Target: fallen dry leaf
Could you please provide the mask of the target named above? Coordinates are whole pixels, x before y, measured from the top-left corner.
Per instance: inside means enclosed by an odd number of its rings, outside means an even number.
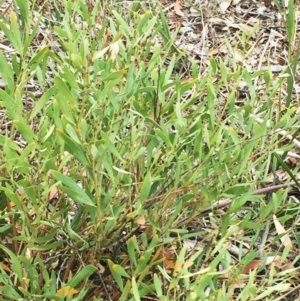
[[[281,224],[275,215],[273,215],[273,219],[276,230],[279,235],[284,234],[280,239],[282,243],[285,247],[290,247],[291,249],[293,248],[293,244],[291,240],[286,232],[287,232]]]
[[[290,166],[288,167],[295,168],[297,166],[299,159],[292,157],[288,157],[287,160],[288,158],[288,162]]]
[[[174,257],[174,253],[167,249],[163,249],[164,259],[164,263],[166,267],[167,268],[169,269],[167,270],[173,269],[175,268]]]
[[[111,54],[111,58],[113,62],[116,58],[119,52],[119,46],[118,41],[113,43],[110,46]]]
[[[232,1],[233,0],[222,0],[219,5],[220,11],[223,13],[227,10],[230,5]]]
[[[68,286],[66,286],[62,288],[57,291],[56,295],[57,297],[66,296],[71,296],[79,292],[75,289]]]
[[[265,263],[267,266],[271,264],[272,264],[276,267],[281,269],[285,266],[291,267],[292,265],[288,262],[287,261],[284,265],[282,262],[282,260],[281,256],[275,255],[277,256],[268,256],[265,262]],[[245,266],[242,272],[242,274],[249,274],[249,272],[260,267],[260,266],[263,262],[263,260],[258,259],[254,259],[256,260],[253,260],[248,264]]]
[[[228,291],[232,291],[237,288],[244,288],[246,285],[245,281],[241,280],[236,280],[229,286]]]
[[[50,192],[48,198],[49,203],[52,199],[56,197],[59,191],[55,186]]]
[[[5,271],[10,272],[11,272],[11,270],[8,266],[1,262],[0,263],[1,266]]]
[[[249,274],[250,271],[256,269],[262,264],[263,260],[253,260],[245,266],[242,272],[242,274]]]
[[[183,267],[185,269],[190,267],[195,263],[192,261],[188,260],[184,262]]]
[[[169,269],[174,269],[175,267],[175,266],[174,262],[166,258],[164,258],[164,262],[165,266]]]
[[[30,249],[28,248],[26,248],[25,255],[26,259],[30,260],[31,258],[32,260],[32,254]]]
[[[293,266],[290,261],[286,260],[284,261],[286,262],[282,262],[282,257],[278,255],[274,256],[268,256],[266,261],[266,265],[268,265],[272,264],[276,267],[282,269],[286,269],[293,268]]]
[[[136,219],[136,222],[137,224],[142,226],[143,225],[146,223],[145,217],[143,214],[142,216],[138,216]]]
[[[182,5],[181,7],[181,2],[180,0],[176,0],[175,2],[174,9],[175,13],[178,15],[182,17],[184,17],[184,14],[182,10],[181,11]]]

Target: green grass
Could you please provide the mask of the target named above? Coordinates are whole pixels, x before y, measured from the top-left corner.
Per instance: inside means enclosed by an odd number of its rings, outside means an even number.
[[[32,1],[16,0],[10,13],[2,16],[0,27],[8,44],[14,51],[10,53],[0,52],[0,72],[6,88],[0,90],[1,127],[0,138],[0,236],[0,297],[4,300],[143,300],[144,296],[161,300],[276,300],[293,288],[291,284],[298,272],[296,267],[279,268],[266,262],[270,256],[280,255],[284,266],[288,260],[296,262],[298,208],[288,196],[288,189],[278,189],[271,193],[260,192],[257,186],[270,183],[271,169],[287,171],[288,177],[283,183],[297,183],[295,172],[283,160],[295,144],[287,136],[298,137],[298,114],[292,100],[291,71],[295,75],[297,60],[290,56],[290,69],[275,78],[268,68],[250,72],[234,58],[240,48],[245,56],[252,53],[249,41],[255,36],[255,31],[238,35],[242,48],[226,43],[229,50],[228,57],[210,58],[205,74],[196,61],[174,46],[175,35],[171,33],[162,9],[136,1],[132,3],[97,1],[92,5],[83,1],[48,2],[43,6]],[[280,241],[282,234],[275,231],[273,214],[287,230],[295,245],[293,249]],[[287,81],[290,91],[286,106],[278,108],[273,101]],[[255,259],[263,260],[258,269],[242,276],[241,271]],[[237,95],[242,84],[249,92],[243,102],[237,105]],[[257,93],[256,84],[259,80],[266,87],[263,95]],[[218,209],[218,201],[229,200],[229,206]],[[180,74],[183,65],[185,69],[184,79]],[[229,56],[234,59],[228,68]],[[233,285],[238,283],[242,285],[234,290]],[[289,39],[295,34],[291,28]],[[261,238],[267,234],[268,242]]]

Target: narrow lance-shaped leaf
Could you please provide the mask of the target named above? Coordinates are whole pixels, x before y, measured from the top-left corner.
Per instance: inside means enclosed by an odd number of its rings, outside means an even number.
[[[65,192],[75,201],[81,204],[84,204],[95,207],[94,203],[87,194],[81,187],[79,187],[77,183],[69,177],[66,176],[57,171],[54,170],[50,170],[50,171],[54,178],[62,183],[60,187],[61,190]]]
[[[11,41],[16,49],[18,50],[20,54],[23,54],[24,50],[24,47],[22,41],[21,34],[17,20],[16,15],[14,11],[11,11],[10,14],[10,24],[11,28],[10,31],[12,35],[12,41]]]
[[[37,65],[39,65],[42,60],[46,57],[47,57],[49,51],[49,47],[47,46],[42,49],[32,58],[28,64],[28,68],[32,71],[36,69]]]
[[[141,187],[140,198],[140,202],[143,202],[148,197],[151,187],[151,176],[149,172],[144,179],[143,183]]]
[[[17,106],[13,99],[11,97],[5,90],[1,89],[0,90],[0,106],[3,106],[7,108],[8,113],[8,117],[13,120],[15,119],[17,120],[19,116],[19,114],[21,114],[20,110]]]
[[[87,265],[74,276],[67,284],[69,287],[73,287],[73,288],[77,286],[81,281],[86,280],[97,270],[96,267],[95,267],[91,265]]]
[[[10,92],[12,90],[14,85],[14,81],[13,70],[10,64],[9,65],[5,57],[1,51],[0,54],[0,69],[1,75],[5,84],[5,86],[7,85]]]
[[[294,175],[291,171],[289,167],[287,165],[282,159],[275,151],[272,155],[278,160],[284,171],[286,171],[298,187],[300,187],[300,184]]]
[[[30,127],[30,126],[17,120],[14,120],[13,123],[21,134],[22,134],[26,141],[29,143],[34,142],[32,141],[36,140],[36,136]]]
[[[36,102],[34,107],[30,115],[29,120],[32,120],[45,106],[47,102],[56,92],[57,88],[54,86],[53,86],[43,94],[37,102]]]
[[[140,296],[137,283],[134,277],[132,277],[132,288],[133,294],[135,298],[136,301],[140,301],[140,299],[141,301]]]
[[[115,264],[109,259],[108,260],[108,265],[111,272],[114,278],[121,290],[123,290],[124,286],[123,285],[123,281],[122,276],[128,278],[129,278],[129,276],[124,269],[124,268],[119,265]]]
[[[59,136],[64,140],[65,144],[65,148],[69,153],[74,155],[79,161],[81,163],[85,166],[90,166],[90,163],[88,159],[82,146],[77,143],[63,132],[62,130],[58,129],[56,131]]]
[[[25,26],[28,24],[29,18],[29,12],[28,7],[29,7],[27,2],[24,0],[16,0],[16,2],[20,10],[21,16],[24,23],[24,27]]]

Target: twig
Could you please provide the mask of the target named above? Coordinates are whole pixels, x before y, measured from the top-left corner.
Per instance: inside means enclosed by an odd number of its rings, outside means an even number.
[[[232,199],[224,199],[217,202],[208,208],[202,210],[201,214],[203,215],[213,211],[216,210],[224,208],[232,204]],[[295,185],[289,184],[279,184],[281,185],[276,185],[258,189],[252,192],[252,195],[256,195],[269,193],[280,189],[290,187]]]

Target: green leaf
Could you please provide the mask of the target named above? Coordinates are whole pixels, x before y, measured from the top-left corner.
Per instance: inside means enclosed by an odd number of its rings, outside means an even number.
[[[65,68],[64,67],[62,75],[61,73],[60,76],[60,77],[64,78],[73,89],[80,90],[80,89],[76,81],[76,74],[72,73],[69,68]]]
[[[97,269],[97,268],[91,265],[87,265],[81,270],[73,277],[72,278],[66,285],[67,286],[71,286],[69,287],[75,288],[81,281],[88,280],[88,279]]]
[[[5,188],[1,188],[5,193],[5,194],[9,200],[10,200],[16,205],[14,206],[20,210],[21,210],[22,206],[21,203],[22,205],[21,199],[20,201],[20,196],[14,192],[14,189],[9,185],[7,183]]]
[[[161,295],[162,297],[162,284],[159,278],[155,272],[154,277],[154,285],[158,299]]]
[[[19,77],[21,68],[22,61],[19,60],[18,55],[19,54],[15,53],[12,58],[12,68],[15,73],[16,76]]]
[[[298,187],[300,187],[300,185],[298,181],[287,165],[282,159],[275,151],[272,155],[278,160],[284,171],[286,171]]]
[[[95,207],[96,206],[94,203],[82,188],[80,188],[76,182],[69,177],[66,176],[57,171],[53,170],[50,170],[51,173],[56,180],[61,182],[64,186],[60,185],[59,188],[63,191],[67,193],[73,200],[81,204],[84,204]]]
[[[34,251],[39,251],[54,250],[61,246],[61,245],[65,242],[60,240],[61,241],[56,241],[52,243],[47,244],[38,246],[32,246],[30,249]]]
[[[32,41],[36,36],[37,31],[40,29],[40,23],[42,16],[43,15],[39,15],[37,19],[33,22],[35,23],[34,27],[30,30],[30,34],[26,33],[24,41],[23,51],[24,53],[28,51],[28,49],[32,43]]]
[[[230,207],[228,211],[230,213],[237,212],[251,197],[251,192],[247,192],[240,196],[235,196],[231,206]]]
[[[134,277],[132,277],[132,291],[136,301],[140,301],[141,300],[140,298],[139,289],[138,291],[138,286]]]
[[[137,27],[137,30],[139,34],[140,35],[144,34],[144,28],[145,30],[144,26],[148,28],[148,21],[149,19],[152,15],[150,11],[146,11],[141,17],[141,21],[140,19]],[[137,16],[140,17],[140,15]]]
[[[155,17],[153,17],[148,23],[147,21],[147,26],[144,27],[143,32],[144,37],[142,37],[144,38],[140,41],[143,42],[151,35],[153,36],[158,30],[155,28],[153,27],[155,26],[157,22],[157,18]]]
[[[107,260],[109,268],[112,274],[120,289],[123,290],[124,286],[123,285],[123,281],[122,276],[129,278],[130,278],[129,276],[121,266],[113,263],[110,259]]]
[[[5,90],[1,89],[0,90],[0,100],[2,100],[2,102],[0,102],[0,106],[3,105],[7,108],[9,118],[13,120],[15,119],[19,119],[19,115],[21,115],[22,109],[18,107],[14,101],[11,97]]]
[[[146,271],[148,268],[149,270],[148,260],[144,257],[146,256],[141,256],[138,260],[137,265],[137,269],[136,267],[135,274],[138,275],[139,275]],[[147,252],[149,253],[149,249]],[[152,255],[152,251],[150,251],[151,253]]]
[[[165,142],[168,147],[173,148],[173,146],[168,134],[168,133],[162,130],[158,129],[156,129],[155,132],[157,135],[159,137]]]
[[[113,10],[112,13],[115,15],[116,19],[119,23],[124,31],[125,31],[126,35],[128,35],[133,31],[129,28],[128,23],[128,22],[124,20],[120,14]]]
[[[12,91],[14,86],[14,79],[12,67],[9,65],[5,57],[1,51],[0,54],[0,72],[4,82],[6,86],[4,87],[9,89],[8,90],[8,91]]]
[[[139,249],[137,241],[135,234],[134,236],[130,237],[127,242],[127,248],[130,259],[134,265],[135,267],[137,264],[137,255],[139,253],[135,251],[138,250],[139,252]]]
[[[75,241],[79,241],[79,240],[85,243],[87,243],[87,242],[83,240],[79,234],[72,229],[71,225],[67,222],[66,225],[67,232],[70,238]]]
[[[265,298],[275,294],[276,295],[282,294],[283,293],[288,290],[291,286],[291,284],[289,283],[280,283],[269,287],[265,287],[263,292],[255,297],[253,300],[270,300],[268,297],[267,299]]]
[[[42,49],[34,56],[32,58],[29,62],[27,68],[31,70],[31,71],[35,70],[38,65],[42,62],[44,58],[48,56],[49,48],[48,46],[47,46]]]
[[[128,71],[126,70],[119,70],[121,71],[117,71],[110,74],[105,78],[104,77],[103,81],[109,81],[119,79]]]
[[[62,131],[60,129],[56,129],[57,134],[64,140],[65,144],[65,150],[76,157],[80,163],[82,163],[84,166],[89,167],[90,165],[90,163],[88,159],[82,146],[77,143],[72,139],[68,136]]]
[[[30,237],[24,236],[26,237],[21,237],[21,241],[25,241],[32,242],[38,244],[45,243],[50,240],[54,239],[56,235],[56,232],[52,231],[52,233],[44,236],[33,238],[35,237]],[[14,237],[13,239],[19,241],[20,239],[18,237]]]
[[[73,139],[77,144],[81,145],[81,142],[77,135],[76,130],[69,124],[66,125],[66,130],[69,135],[70,135],[71,139]]]
[[[101,138],[102,136],[101,142],[104,142],[105,148],[108,150],[120,160],[121,162],[124,161],[121,155],[118,150],[115,146],[113,142],[112,144],[110,137],[103,131],[101,131]]]
[[[296,11],[294,5],[294,1],[289,1],[288,7],[287,20],[287,34],[290,46],[291,45],[292,45],[294,41],[296,25],[295,17],[296,15]]]
[[[22,55],[23,55],[23,45],[21,37],[21,35],[18,22],[14,11],[11,11],[10,13],[10,17],[11,35],[12,40],[11,41],[14,46],[18,52]]]
[[[184,127],[186,125],[186,121],[185,120],[182,116],[181,107],[181,103],[178,101],[177,101],[175,106],[176,118],[177,116],[176,124],[181,127]]]
[[[73,66],[76,68],[82,68],[84,63],[82,58],[80,58],[82,57],[76,54],[71,54],[70,58]]]
[[[40,144],[36,142],[32,142],[30,143],[24,148],[23,148],[20,156],[20,160],[25,161],[27,160],[26,157],[32,155],[36,154],[35,153],[35,150],[38,150],[40,148]]]
[[[55,32],[56,32],[59,37],[62,38],[68,39],[69,38],[68,35],[65,30],[60,27],[56,26],[53,27],[54,31]]]
[[[144,179],[143,183],[141,187],[140,198],[139,198],[141,203],[142,202],[146,200],[146,199],[149,195],[151,187],[151,174],[149,173],[147,173],[146,177]]]
[[[77,103],[74,97],[64,81],[61,78],[57,77],[54,79],[54,83],[58,90],[59,95],[64,97],[60,98],[60,105],[63,105],[65,111],[68,112],[70,109],[69,105],[70,103],[74,107]],[[65,113],[64,110],[63,112]]]
[[[16,0],[16,2],[20,10],[22,20],[23,24],[24,27],[28,25],[29,19],[29,12],[28,8],[29,6],[27,2],[23,0]]]
[[[53,86],[48,90],[47,90],[35,104],[35,105],[30,115],[29,120],[31,120],[44,108],[45,108],[47,101],[56,93],[57,89],[55,86]]]
[[[215,108],[216,94],[215,89],[211,80],[212,79],[207,79],[207,97],[209,113],[210,114],[211,126],[214,127],[215,123]]]
[[[35,139],[36,141],[36,136],[29,126],[28,125],[17,120],[14,120],[13,123],[16,127],[19,132],[21,133],[25,140],[29,143],[34,142]]]
[[[0,249],[2,249],[11,259],[11,268],[16,274],[19,280],[23,278],[22,269],[20,262],[17,256],[11,251],[7,248],[1,244],[0,245]]]
[[[7,144],[8,147],[14,150],[15,150],[20,153],[21,151],[20,147],[13,141],[7,137],[0,135],[0,146],[4,147],[4,144]]]
[[[168,43],[172,38],[171,36],[169,24],[167,19],[160,5],[159,8],[160,16],[161,24],[162,24],[160,33],[162,34],[163,38],[165,43]]]
[[[112,268],[114,272],[120,275],[121,276],[125,277],[130,278],[130,277],[123,267],[122,266],[117,264],[113,264]]]
[[[113,169],[122,174],[126,174],[133,175],[132,173],[125,170],[117,167],[115,166],[113,166]]]
[[[195,86],[195,85],[198,81],[198,79],[196,79],[180,84],[179,88],[180,94],[181,97],[186,91],[192,90],[190,89]]]

